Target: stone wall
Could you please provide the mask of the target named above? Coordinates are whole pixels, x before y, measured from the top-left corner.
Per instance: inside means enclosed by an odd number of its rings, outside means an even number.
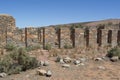
[[[78,48],[83,49],[87,47],[88,48],[97,49],[97,47],[102,47],[104,48],[109,46],[112,47],[119,45],[120,45],[120,31],[118,26],[113,28],[111,26],[108,28],[103,27],[87,28],[71,28],[70,26],[68,27],[49,27],[42,27],[36,28],[30,27],[21,29],[17,28],[16,28],[15,24],[15,20],[12,16],[6,15],[0,15],[0,43],[3,45],[5,45],[5,43],[12,43],[18,46],[27,46],[25,47],[32,46],[38,46],[38,45],[45,49],[46,45],[50,45],[52,49],[53,48]]]
[[[97,49],[97,47],[102,47],[104,48],[110,46],[112,47],[117,46],[120,41],[119,35],[120,37],[120,31],[116,29],[106,30],[108,29],[99,29],[101,30],[94,29],[90,29],[86,30],[78,28],[76,28],[72,30],[71,30],[68,28],[60,28],[57,30],[53,27],[47,27],[45,28],[40,28],[32,29],[28,28],[27,35],[27,41],[28,45],[36,45],[34,44],[40,45],[44,48],[46,45],[50,45],[52,49],[53,48],[65,48],[65,46],[70,47],[80,48],[84,48],[88,47],[92,49]],[[23,31],[22,35],[23,35],[22,37],[19,33],[19,37],[20,37],[22,38],[18,40],[26,39],[25,38],[25,34]],[[22,41],[25,42],[25,40]],[[73,34],[72,32],[73,30]]]
[[[16,27],[15,22],[15,20],[12,16],[4,14],[0,14],[0,39],[1,43],[0,41],[1,45],[3,44],[3,45],[7,43],[7,41],[11,41],[11,40],[13,37],[14,36],[13,33]]]

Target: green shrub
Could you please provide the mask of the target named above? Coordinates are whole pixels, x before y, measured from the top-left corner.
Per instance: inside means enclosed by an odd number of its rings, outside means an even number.
[[[13,64],[10,68],[8,72],[7,72],[9,75],[14,74],[19,74],[22,70],[22,66],[17,64]]]
[[[22,70],[25,71],[25,70],[37,67],[38,60],[37,62],[36,58],[32,57],[31,57],[26,53],[25,49],[21,48],[18,50],[19,55],[18,53],[18,64],[22,65]]]
[[[10,43],[6,45],[5,48],[7,51],[12,51],[16,49],[16,46],[12,44],[10,44]]]
[[[13,51],[8,55],[14,60],[18,60],[18,54],[19,54],[17,49]]]
[[[109,50],[107,56],[111,58],[111,57],[116,56],[118,56],[120,59],[120,47],[114,47],[116,48],[111,48],[113,49]]]
[[[5,56],[4,56],[2,60],[0,62],[0,72],[8,72],[10,68],[13,63],[13,61],[11,57],[7,55]]]
[[[36,58],[35,57],[31,57],[27,54],[25,49],[24,48],[20,48],[16,50],[15,50],[9,54],[7,55],[4,56],[6,57],[2,57],[4,58],[0,60],[0,72],[6,72],[8,74],[16,74],[21,72],[22,71],[26,71],[28,69],[36,68],[38,66],[38,62]]]

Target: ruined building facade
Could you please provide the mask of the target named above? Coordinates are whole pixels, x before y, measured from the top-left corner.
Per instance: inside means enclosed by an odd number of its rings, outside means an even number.
[[[108,27],[110,28],[106,28],[106,26],[98,26],[94,28],[90,28],[88,27],[84,28],[80,28],[62,27],[53,27],[55,26],[47,27],[43,27],[35,28],[29,27],[31,28],[26,28],[20,29],[16,28],[15,24],[15,20],[12,16],[6,15],[0,15],[0,38],[1,44],[7,44],[11,43],[16,45],[17,46],[27,46],[25,47],[32,46],[38,46],[38,45],[45,49],[46,45],[50,45],[53,48],[67,48],[65,47],[74,48],[86,48],[88,47],[93,49],[97,49],[99,47],[103,47],[103,48],[108,46],[112,47],[116,46],[120,44],[120,34],[119,25],[113,26]]]

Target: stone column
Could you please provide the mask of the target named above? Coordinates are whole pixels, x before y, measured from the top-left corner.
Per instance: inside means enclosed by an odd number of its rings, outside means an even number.
[[[89,47],[93,49],[97,48],[98,47],[97,40],[97,30],[96,29],[92,29],[90,30],[89,31]]]
[[[79,28],[75,28],[75,47],[79,48],[83,48],[87,46],[86,45],[85,43],[86,41],[84,36],[84,32],[85,30]]]
[[[61,48],[65,48],[65,46],[68,47],[72,47],[73,44],[72,43],[71,37],[69,36],[71,36],[71,32],[69,28],[61,28],[60,32],[61,30],[60,34],[61,33],[60,46]]]
[[[108,30],[102,29],[102,40],[101,47],[107,47],[108,45]]]
[[[47,27],[49,28],[45,28],[45,33],[44,31],[45,35],[44,38],[45,36],[45,46],[51,46],[51,48],[57,48],[55,46],[56,36],[57,38],[55,28],[51,27]]]
[[[112,47],[118,46],[117,45],[117,31],[119,30],[112,30],[112,43],[111,41]]]

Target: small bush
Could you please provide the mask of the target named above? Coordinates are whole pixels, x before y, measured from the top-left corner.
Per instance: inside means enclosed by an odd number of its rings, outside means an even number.
[[[21,48],[18,50],[19,55],[18,53],[18,64],[22,65],[22,70],[25,71],[25,70],[37,67],[38,60],[37,62],[36,58],[32,57],[31,57],[26,53],[25,49]]]
[[[120,59],[120,47],[114,47],[116,48],[111,48],[113,49],[109,50],[107,56],[111,58],[111,57],[116,56],[118,56]]]
[[[13,64],[10,68],[8,72],[7,72],[9,75],[14,74],[19,74],[22,70],[22,66],[17,64]]]
[[[0,72],[6,72],[8,74],[16,74],[21,72],[22,71],[26,71],[28,69],[36,68],[38,66],[38,62],[36,58],[34,57],[30,57],[26,52],[24,48],[20,48],[7,55],[4,56],[6,57],[2,57],[4,58],[0,60]]]
[[[18,54],[19,54],[17,49],[13,51],[8,55],[14,60],[18,60]]]
[[[7,44],[5,47],[6,50],[8,51],[12,51],[16,49],[15,45],[11,44]]]
[[[0,72],[6,72],[7,73],[8,72],[10,68],[13,63],[13,61],[11,57],[7,55],[3,57],[3,58],[0,62]]]

